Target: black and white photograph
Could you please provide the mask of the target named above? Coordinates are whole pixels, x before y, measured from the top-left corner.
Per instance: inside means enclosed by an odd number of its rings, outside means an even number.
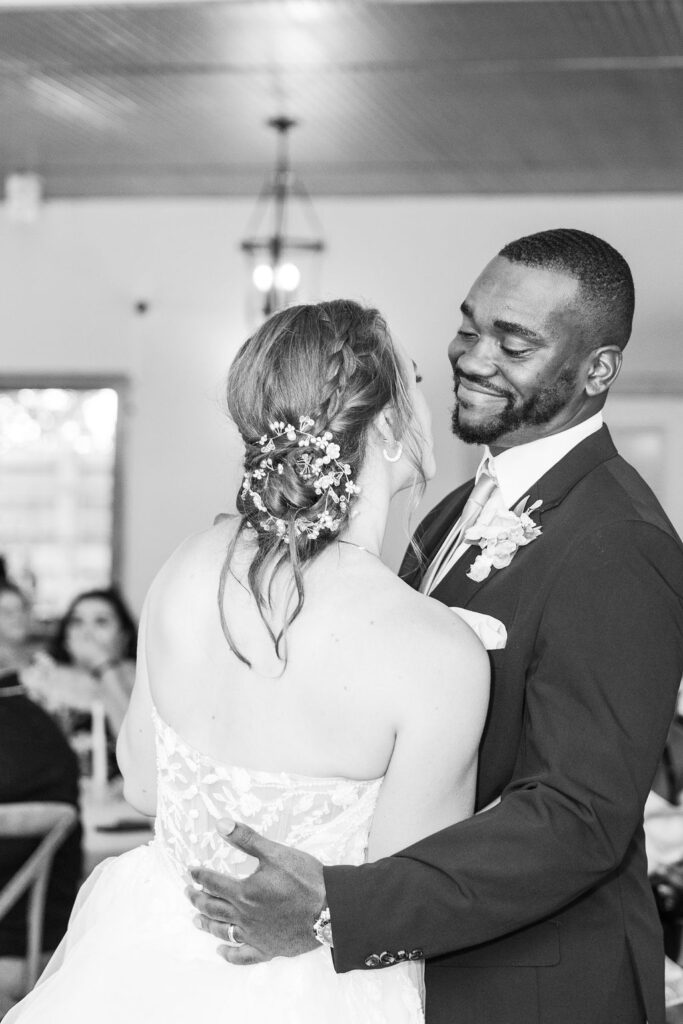
[[[0,1022],[13,1024],[683,1024],[683,0],[0,0]]]

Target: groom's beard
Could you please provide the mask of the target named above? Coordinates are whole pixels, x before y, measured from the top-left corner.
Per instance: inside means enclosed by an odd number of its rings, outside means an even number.
[[[491,444],[496,442],[499,438],[524,426],[538,426],[549,422],[565,407],[574,390],[577,378],[577,370],[567,367],[553,383],[524,400],[512,393],[499,388],[492,389],[487,378],[464,374],[454,368],[455,404],[452,415],[452,432],[467,444]],[[457,394],[458,385],[461,378],[488,390],[505,399],[507,405],[499,412],[476,423],[463,422],[460,415],[460,404]]]

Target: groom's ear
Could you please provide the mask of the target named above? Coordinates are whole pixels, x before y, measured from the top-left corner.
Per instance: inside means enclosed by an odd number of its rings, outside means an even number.
[[[592,353],[585,386],[588,396],[597,396],[607,392],[616,379],[621,368],[623,355],[621,349],[617,346],[603,346]]]

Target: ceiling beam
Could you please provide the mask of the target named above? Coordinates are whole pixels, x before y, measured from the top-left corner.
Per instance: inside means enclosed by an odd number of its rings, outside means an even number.
[[[360,0],[0,0],[0,9],[37,11],[50,9],[89,9],[108,7],[150,8],[169,5],[186,6],[211,4],[215,5],[257,7],[278,6],[289,10],[294,18],[298,17],[302,20],[314,19],[327,8],[343,6],[358,6]],[[364,4],[379,6],[418,4],[468,5],[473,6],[525,4],[529,7],[555,3],[566,3],[568,0],[362,0]],[[607,3],[614,4],[615,0],[580,0],[585,5]],[[616,0],[619,5],[639,4],[644,0]]]

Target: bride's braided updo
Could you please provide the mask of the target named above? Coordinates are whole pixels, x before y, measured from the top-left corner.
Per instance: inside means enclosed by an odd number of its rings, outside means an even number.
[[[411,435],[412,409],[406,382],[384,319],[377,310],[344,299],[292,307],[272,315],[243,345],[230,368],[227,393],[229,411],[245,443],[245,479],[236,504],[242,518],[223,567],[219,599],[223,629],[230,646],[240,659],[250,664],[234,645],[223,611],[225,581],[238,540],[246,530],[257,546],[248,570],[248,582],[262,614],[269,605],[266,579],[286,564],[291,567],[298,601],[276,638],[268,625],[277,652],[288,627],[302,608],[304,597],[302,568],[332,541],[347,521],[353,503],[355,482],[363,465],[369,428],[378,414],[387,406],[392,409],[397,439],[401,438],[419,474],[420,460],[418,443]],[[327,462],[311,473],[311,459],[327,456]],[[336,474],[332,482],[319,480],[329,469]]]

